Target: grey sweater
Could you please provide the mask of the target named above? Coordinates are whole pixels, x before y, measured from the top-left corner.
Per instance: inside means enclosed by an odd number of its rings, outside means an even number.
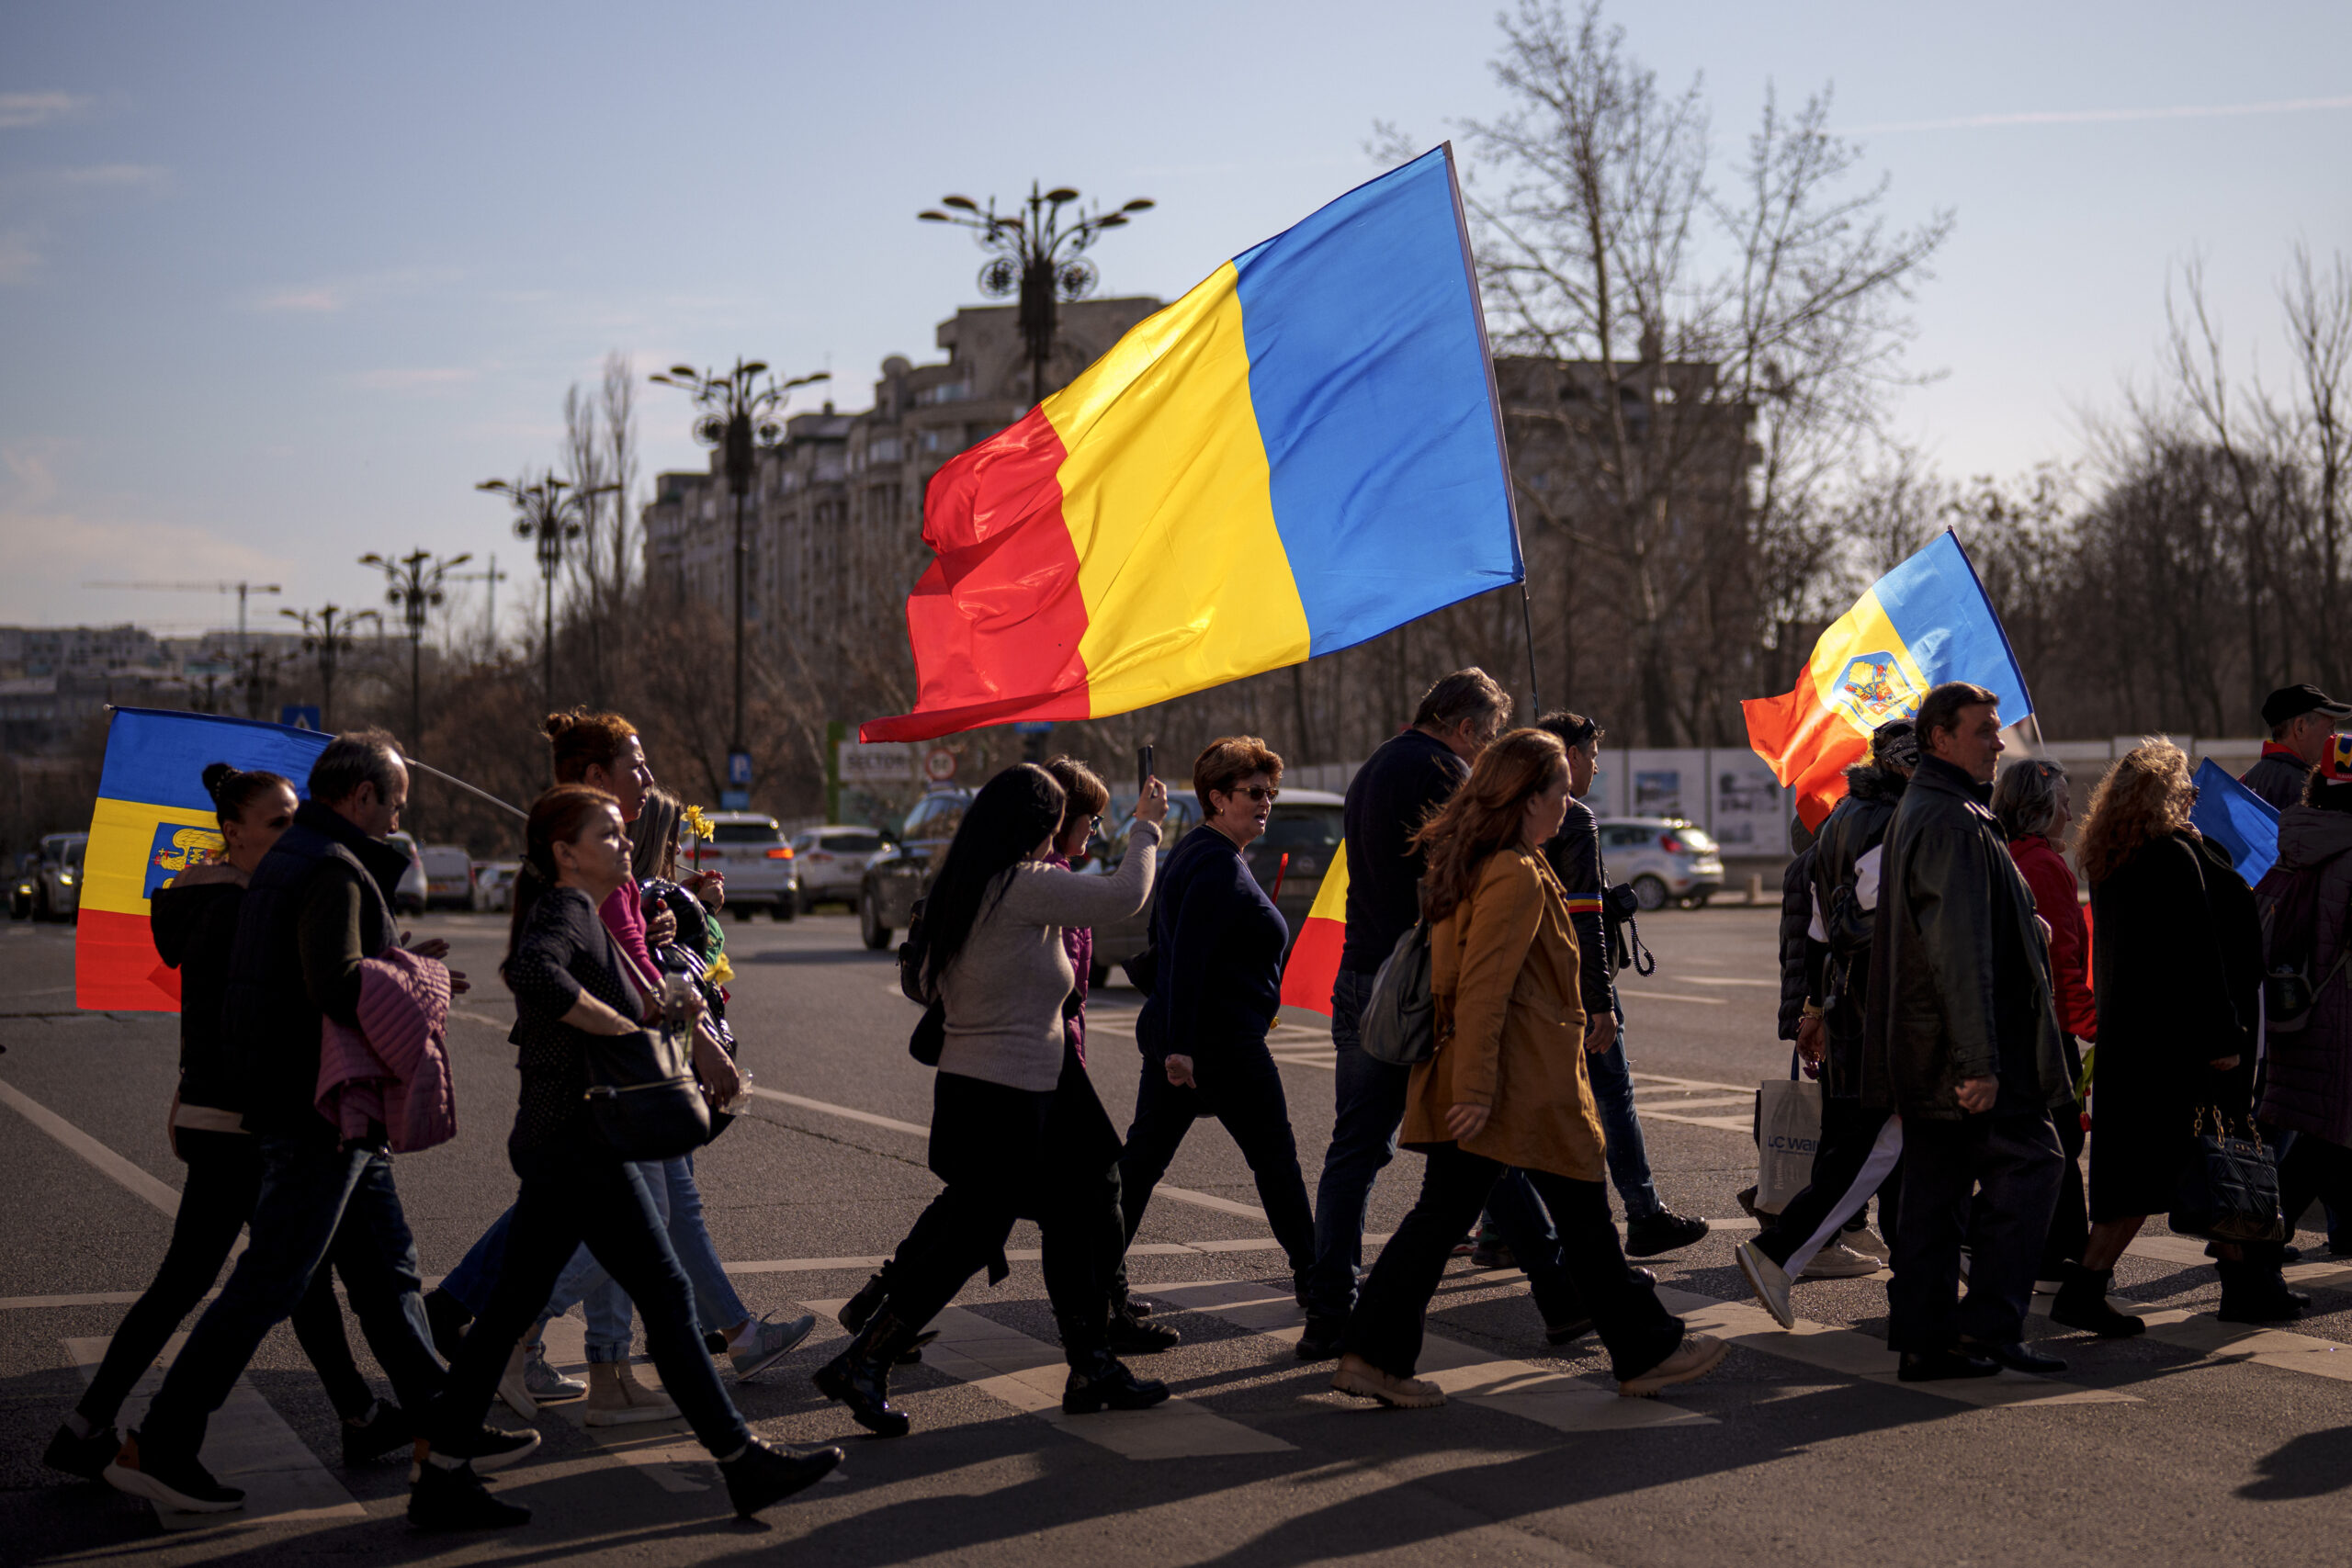
[[[1149,897],[1160,830],[1139,821],[1132,830],[1125,861],[1112,876],[1086,875],[1030,860],[1008,871],[982,905],[983,914],[938,984],[946,1021],[938,1070],[1032,1091],[1052,1091],[1059,1079],[1064,1044],[1061,1007],[1076,980],[1061,935],[1061,928],[1128,918],[1139,911]]]

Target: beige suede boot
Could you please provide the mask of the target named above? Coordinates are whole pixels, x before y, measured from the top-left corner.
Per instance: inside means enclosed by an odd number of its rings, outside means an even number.
[[[593,1362],[589,1364],[589,1385],[584,1421],[590,1427],[605,1427],[667,1420],[679,1417],[679,1408],[662,1393],[637,1383],[630,1362]]]

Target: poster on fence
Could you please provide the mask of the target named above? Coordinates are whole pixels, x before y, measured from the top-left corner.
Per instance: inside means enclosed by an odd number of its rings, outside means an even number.
[[[1769,766],[1753,753],[1716,751],[1711,759],[1714,786],[1712,832],[1725,852],[1738,854],[1779,854],[1786,846],[1782,791]]]

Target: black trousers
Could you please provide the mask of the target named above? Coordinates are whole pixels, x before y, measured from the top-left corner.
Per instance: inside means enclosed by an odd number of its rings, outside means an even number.
[[[2324,1201],[2336,1213],[2352,1213],[2352,1150],[2300,1131],[2273,1138],[2273,1147],[2280,1150],[2277,1158],[2282,1213],[2291,1228],[2315,1199]]]
[[[1430,1147],[1417,1203],[1384,1247],[1359,1297],[1345,1337],[1345,1349],[1393,1376],[1408,1376],[1414,1371],[1423,1342],[1424,1318],[1454,1245],[1478,1215],[1508,1168],[1448,1143]],[[1633,1275],[1623,1257],[1603,1184],[1529,1169],[1524,1176],[1548,1209],[1558,1234],[1563,1259],[1621,1382],[1647,1371],[1672,1355],[1682,1340],[1683,1324],[1662,1307],[1650,1282]]]
[[[1119,1162],[1125,1241],[1133,1241],[1155,1188],[1196,1120],[1212,1116],[1224,1124],[1250,1167],[1262,1208],[1295,1276],[1310,1271],[1316,1259],[1315,1226],[1279,1071],[1262,1038],[1222,1043],[1193,1056],[1194,1087],[1171,1086],[1166,1077],[1164,1054],[1146,1053],[1135,1113]]]
[[[1016,1221],[1026,1216],[1041,1226],[1044,1278],[1069,1359],[1075,1365],[1099,1351],[1106,1341],[1108,1298],[1125,1243],[1119,1203],[1117,1135],[1082,1066],[1066,1046],[1060,1079],[1053,1091],[1026,1091],[944,1072],[935,1078],[931,1166],[947,1185],[922,1214],[882,1270],[891,1313],[912,1327],[929,1322],[983,1269],[999,1280],[1004,1246]]]
[[[629,1296],[644,1320],[648,1348],[664,1387],[705,1448],[715,1456],[730,1455],[749,1442],[750,1431],[721,1384],[695,1325],[691,1290],[640,1171],[582,1131],[544,1147],[509,1152],[522,1183],[512,1212],[504,1258],[488,1305],[469,1331],[449,1372],[448,1386],[430,1426],[436,1444],[480,1429],[514,1345],[536,1323],[564,1269],[582,1244]]]
[[[1758,1238],[1758,1247],[1776,1263],[1785,1264],[1792,1253],[1815,1234],[1835,1207],[1849,1193],[1887,1120],[1888,1112],[1865,1109],[1858,1100],[1824,1096],[1822,1131],[1808,1186],[1788,1202]],[[1899,1211],[1900,1164],[1878,1188],[1881,1221],[1892,1247],[1892,1216]],[[1864,1213],[1858,1210],[1853,1224],[1860,1224]]]
[[[258,1196],[263,1170],[259,1141],[250,1134],[182,1128],[175,1138],[187,1172],[167,1250],[150,1285],[120,1323],[76,1411],[97,1428],[110,1425],[141,1376],[152,1366],[173,1333],[215,1282]],[[291,1325],[338,1416],[349,1419],[365,1416],[375,1398],[356,1367],[328,1270],[322,1268],[291,1316]]]
[[[1929,1352],[1951,1348],[1962,1336],[1990,1344],[2019,1340],[2062,1179],[2063,1155],[2049,1113],[1995,1111],[1953,1121],[1905,1118],[1901,1165],[1903,1194],[1893,1247],[1889,1346],[1897,1351]],[[1958,1301],[1960,1251],[1964,1241],[1972,1250],[1968,1295]]]
[[[2039,1279],[2061,1280],[2066,1264],[2079,1262],[2087,1245],[2089,1220],[2081,1163],[2086,1140],[2082,1123],[2082,1103],[2075,1100],[2051,1113],[2064,1160],[2059,1193],[2044,1246]]]

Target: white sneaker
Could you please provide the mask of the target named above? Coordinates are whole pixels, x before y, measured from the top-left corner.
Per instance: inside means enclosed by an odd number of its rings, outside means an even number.
[[[1866,1225],[1859,1230],[1843,1232],[1837,1239],[1847,1247],[1884,1263],[1891,1262],[1891,1247],[1885,1239],[1875,1230]]]
[[[1783,1329],[1793,1328],[1793,1315],[1790,1302],[1791,1280],[1783,1269],[1762,1251],[1757,1241],[1752,1238],[1740,1242],[1734,1251],[1736,1261],[1758,1301]]]
[[[1883,1266],[1879,1259],[1834,1241],[1820,1250],[1807,1265],[1801,1277],[1807,1280],[1849,1279],[1866,1277],[1876,1273]]]
[[[532,1399],[541,1404],[561,1402],[584,1397],[587,1392],[586,1382],[559,1371],[548,1361],[543,1343],[527,1345],[524,1373],[524,1389]]]
[[[739,1339],[729,1342],[729,1359],[738,1382],[746,1381],[769,1368],[798,1346],[811,1334],[816,1321],[812,1314],[807,1314],[781,1323],[766,1317],[752,1324]]]

